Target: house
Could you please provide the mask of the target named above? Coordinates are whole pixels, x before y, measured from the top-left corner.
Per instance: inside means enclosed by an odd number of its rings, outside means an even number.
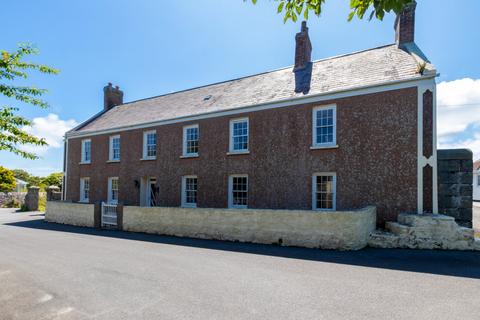
[[[378,221],[394,220],[400,212],[437,212],[436,109],[436,70],[414,42],[415,2],[405,8],[395,21],[395,43],[367,50],[311,62],[312,45],[306,24],[302,22],[301,31],[296,35],[295,66],[136,101],[124,103],[122,90],[110,84],[104,88],[104,110],[65,134],[64,200],[94,203],[101,201],[120,202],[126,205],[183,207],[327,210],[342,210],[373,205],[377,206]]]
[[[478,160],[473,163],[473,200],[476,201],[480,201],[480,160]]]
[[[20,179],[15,178],[16,183],[15,192],[25,192],[27,187],[27,182],[24,181]]]

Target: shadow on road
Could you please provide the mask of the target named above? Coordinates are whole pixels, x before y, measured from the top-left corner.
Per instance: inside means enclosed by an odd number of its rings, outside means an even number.
[[[131,240],[182,246],[255,254],[332,263],[415,272],[480,279],[480,252],[454,251],[424,250],[392,249],[375,249],[369,248],[358,251],[342,251],[311,249],[294,247],[283,247],[275,245],[268,245],[234,242],[185,238],[108,230],[102,230],[90,228],[72,226],[46,222],[41,219],[4,224],[10,226],[64,232]]]

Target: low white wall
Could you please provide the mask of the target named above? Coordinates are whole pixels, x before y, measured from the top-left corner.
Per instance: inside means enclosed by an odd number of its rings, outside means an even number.
[[[58,223],[79,226],[94,227],[94,204],[84,204],[74,203],[55,201],[47,201],[46,207],[45,220],[49,222],[53,222]]]
[[[358,210],[327,212],[300,210],[215,209],[207,208],[184,208],[148,207],[124,206],[123,211],[123,230],[130,231],[199,238],[237,241],[269,244],[278,243],[288,246],[295,246],[330,249],[354,250],[366,247],[370,233],[375,230],[376,222],[376,208],[372,206]]]

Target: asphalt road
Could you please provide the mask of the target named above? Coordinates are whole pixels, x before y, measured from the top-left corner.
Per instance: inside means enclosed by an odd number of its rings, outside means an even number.
[[[397,250],[364,250],[356,252],[342,252],[167,237],[80,228],[46,223],[41,215],[29,213],[12,213],[0,208],[0,319],[268,319],[480,319],[480,253],[461,252]]]

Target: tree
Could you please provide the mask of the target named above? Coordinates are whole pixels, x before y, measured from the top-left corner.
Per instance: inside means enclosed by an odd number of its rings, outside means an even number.
[[[13,172],[16,179],[22,180],[28,183],[30,179],[31,175],[26,171],[22,169],[14,169]]]
[[[27,44],[21,44],[15,52],[0,51],[0,94],[24,103],[29,104],[43,108],[47,108],[49,105],[38,97],[48,92],[44,89],[39,89],[35,87],[27,86],[15,86],[10,83],[18,78],[28,79],[27,70],[35,70],[45,74],[58,74],[58,70],[44,65],[23,61],[24,56],[39,54],[36,49]],[[8,106],[0,106],[0,150],[5,150],[29,159],[36,159],[39,157],[31,152],[22,151],[19,147],[26,144],[38,146],[42,146],[47,145],[45,139],[37,137],[28,133],[22,127],[31,125],[31,121],[17,114],[20,108]]]
[[[0,167],[0,192],[10,192],[14,190],[16,186],[16,183],[13,171],[1,166]]]
[[[61,188],[62,185],[63,173],[53,173],[49,175],[41,180],[41,184],[45,186],[45,187],[54,186]]]
[[[350,0],[350,8],[351,10],[348,16],[348,20],[351,21],[355,15],[360,19],[362,19],[367,11],[372,8],[369,19],[375,18],[382,20],[386,12],[391,12],[400,13],[405,5],[412,3],[415,0]],[[303,16],[306,21],[309,17],[309,13],[313,12],[316,16],[320,16],[322,10],[322,6],[325,2],[325,0],[275,0],[279,3],[277,9],[278,14],[284,12],[284,23],[291,19],[294,23],[303,13]],[[258,0],[251,0],[254,5]]]

